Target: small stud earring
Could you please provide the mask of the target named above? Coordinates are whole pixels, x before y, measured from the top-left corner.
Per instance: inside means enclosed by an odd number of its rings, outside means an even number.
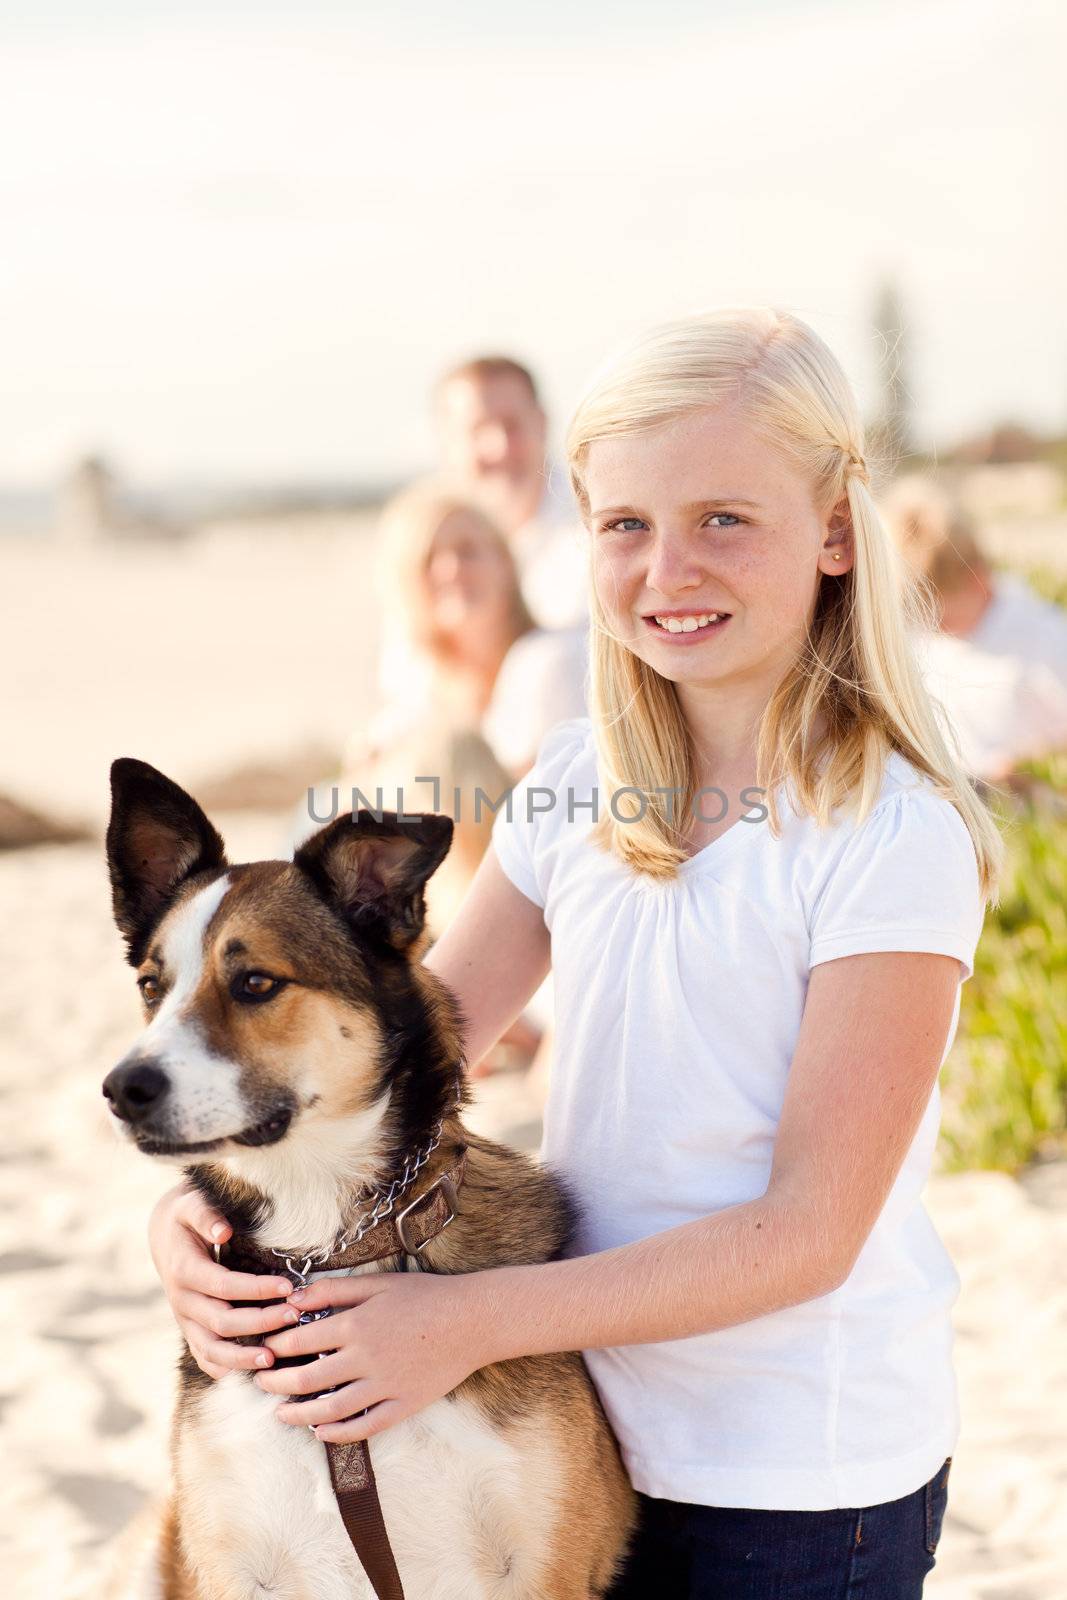
[[[840,561],[842,557],[840,552],[834,553],[832,559],[835,561]]]

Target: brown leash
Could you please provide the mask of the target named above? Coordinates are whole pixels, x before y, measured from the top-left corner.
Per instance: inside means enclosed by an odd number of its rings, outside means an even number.
[[[403,1590],[381,1508],[367,1440],[344,1444],[324,1444],[331,1481],[341,1518],[357,1556],[379,1600],[404,1600]],[[462,1182],[466,1161],[466,1146],[459,1146],[457,1160],[393,1217],[383,1215],[368,1233],[322,1259],[314,1258],[314,1271],[327,1273],[360,1265],[392,1255],[398,1255],[406,1271],[408,1256],[415,1256],[455,1218],[457,1194]],[[302,1252],[263,1251],[248,1239],[235,1237],[217,1253],[234,1270],[266,1272],[278,1276],[278,1255],[286,1256],[283,1274],[302,1287],[312,1263],[306,1259],[302,1270],[292,1264]],[[318,1320],[328,1312],[305,1314],[301,1321]]]
[[[404,1600],[403,1589],[389,1540],[379,1500],[367,1441],[357,1441],[349,1444],[329,1443],[325,1446],[333,1489],[343,1524],[360,1562],[379,1600]]]

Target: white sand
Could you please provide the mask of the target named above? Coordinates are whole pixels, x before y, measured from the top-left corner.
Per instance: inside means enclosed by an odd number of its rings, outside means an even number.
[[[0,856],[0,1088],[4,1108],[0,1285],[6,1356],[0,1383],[6,1471],[0,1477],[7,1596],[63,1600],[98,1595],[109,1541],[163,1478],[176,1335],[146,1253],[145,1224],[153,1198],[171,1178],[119,1144],[107,1122],[98,1086],[139,1027],[136,995],[113,924],[101,845],[74,845]],[[14,727],[0,746],[0,785],[36,803],[103,821],[108,761],[118,753],[143,755],[186,783],[250,755],[279,753],[312,737],[342,738],[366,705],[374,642],[365,581],[357,581],[367,544],[357,527],[276,542],[244,536],[183,550],[70,557],[54,552],[0,552],[21,613],[0,645],[0,675],[21,688]],[[1022,1184],[991,1174],[937,1179],[930,1205],[964,1278],[957,1320],[965,1431],[952,1473],[951,1505],[937,1572],[927,1591],[943,1600],[1051,1600],[1067,1589],[1067,1167],[1042,1168]],[[479,1129],[536,1148],[536,1108],[512,1077],[480,1084]],[[220,820],[238,859],[278,853],[282,819],[246,814]]]

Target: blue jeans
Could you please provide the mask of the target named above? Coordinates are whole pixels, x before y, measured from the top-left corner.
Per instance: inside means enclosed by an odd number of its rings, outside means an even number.
[[[948,1459],[926,1486],[903,1498],[870,1507],[812,1512],[714,1508],[639,1495],[640,1518],[627,1563],[603,1600],[920,1600],[925,1577],[932,1568],[947,1503]]]

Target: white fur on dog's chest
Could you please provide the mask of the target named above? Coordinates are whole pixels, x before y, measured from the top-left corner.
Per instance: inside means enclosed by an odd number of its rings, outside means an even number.
[[[183,1419],[178,1449],[178,1497],[184,1544],[191,1555],[206,1552],[214,1586],[204,1591],[235,1600],[371,1600],[374,1592],[355,1556],[336,1507],[323,1445],[306,1430],[278,1422],[273,1413],[280,1400],[255,1388],[244,1374],[229,1374],[192,1402]],[[494,1430],[470,1400],[441,1400],[371,1439],[370,1449],[381,1506],[407,1600],[527,1600],[541,1593],[540,1580],[557,1515],[558,1469],[543,1441],[524,1440],[521,1451]]]

